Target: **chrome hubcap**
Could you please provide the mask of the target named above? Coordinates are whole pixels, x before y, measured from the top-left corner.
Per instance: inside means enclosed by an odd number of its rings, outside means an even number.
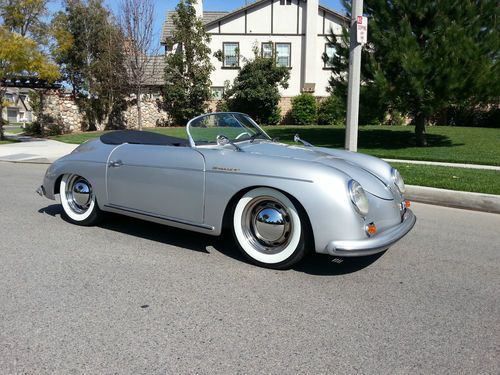
[[[288,246],[290,240],[292,228],[292,224],[289,213],[282,203],[271,197],[258,197],[251,201],[244,210],[242,220],[242,227],[246,237],[255,249],[266,254],[275,254],[280,252]]]
[[[89,182],[83,178],[79,176],[73,175],[68,180],[66,186],[65,192],[67,201],[72,211],[78,214],[83,214],[88,210],[93,199],[93,192],[91,186]]]
[[[90,187],[86,184],[88,183],[81,181],[79,181],[74,184],[72,192],[73,198],[76,204],[80,206],[85,206],[89,203],[90,197]]]

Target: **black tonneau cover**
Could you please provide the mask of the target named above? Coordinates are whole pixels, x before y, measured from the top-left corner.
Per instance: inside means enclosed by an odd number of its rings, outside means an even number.
[[[100,136],[101,143],[116,145],[125,143],[134,144],[154,145],[173,146],[188,146],[189,142],[185,139],[173,137],[147,131],[127,130],[122,130],[118,131],[114,131],[106,133]]]

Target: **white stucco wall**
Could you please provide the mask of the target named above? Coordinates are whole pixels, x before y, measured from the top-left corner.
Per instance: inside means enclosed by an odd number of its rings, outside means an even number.
[[[244,58],[249,59],[253,57],[252,49],[256,42],[260,51],[262,43],[268,42],[279,43],[291,43],[291,63],[289,88],[280,90],[283,96],[294,96],[300,94],[306,79],[306,71],[311,69],[315,70],[308,77],[313,77],[316,84],[314,96],[328,96],[326,89],[331,72],[325,69],[322,58],[325,48],[326,39],[324,34],[329,34],[331,27],[337,34],[341,32],[341,18],[319,7],[315,15],[315,22],[310,22],[312,30],[307,30],[306,13],[307,2],[292,0],[292,5],[280,5],[280,0],[270,0],[249,8],[234,15],[221,20],[207,29],[212,38],[210,45],[212,53],[223,49],[223,42],[238,42],[240,53],[240,67],[244,64]],[[211,75],[212,87],[222,87],[227,80],[232,82],[238,73],[237,69],[222,68],[222,63],[212,56],[212,63],[216,69]],[[312,33],[317,41],[309,45],[315,45],[314,49],[305,48],[307,33]],[[315,58],[309,59],[309,66],[306,66],[306,54],[313,54]]]

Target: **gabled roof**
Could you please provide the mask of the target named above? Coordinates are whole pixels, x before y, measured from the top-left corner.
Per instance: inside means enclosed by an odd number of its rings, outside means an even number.
[[[269,0],[257,0],[244,6],[238,8],[230,12],[226,12],[226,14],[219,18],[208,23],[205,23],[206,26],[213,26],[218,22],[230,18],[236,14],[255,7],[262,3],[269,2]],[[339,13],[323,5],[319,4],[319,9],[331,14],[343,20],[349,20],[346,16]]]
[[[235,10],[229,12],[225,11],[203,11],[203,22],[205,26],[211,26],[215,25],[220,21],[230,18],[238,13],[243,12],[261,4],[265,2],[269,2],[269,0],[255,0],[248,4],[235,9]],[[172,32],[174,28],[173,19],[173,15],[177,12],[173,11],[169,11],[166,15],[166,19],[163,25],[161,39],[161,44],[164,44],[167,37],[172,35]],[[319,4],[319,9],[333,15],[346,22],[349,20],[346,16],[334,10],[323,5]]]
[[[163,25],[161,36],[161,44],[164,44],[167,37],[171,36],[173,31],[175,27],[174,25],[173,18],[176,13],[175,11],[168,11],[166,15],[166,19]],[[203,11],[203,22],[205,25],[210,23],[230,13],[226,11]]]
[[[164,85],[164,78],[163,72],[165,68],[165,55],[155,55],[153,56],[148,56],[147,59],[144,71],[143,84],[146,86],[160,86]],[[130,70],[128,70],[128,73],[131,74]]]

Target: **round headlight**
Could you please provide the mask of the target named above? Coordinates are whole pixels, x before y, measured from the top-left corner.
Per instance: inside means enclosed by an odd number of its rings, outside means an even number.
[[[350,180],[348,186],[350,197],[353,204],[360,215],[365,216],[367,215],[369,207],[368,199],[364,190],[358,182],[354,180]]]
[[[392,174],[392,179],[394,183],[402,194],[405,192],[405,185],[402,177],[397,169],[393,168],[392,171],[391,176]]]

